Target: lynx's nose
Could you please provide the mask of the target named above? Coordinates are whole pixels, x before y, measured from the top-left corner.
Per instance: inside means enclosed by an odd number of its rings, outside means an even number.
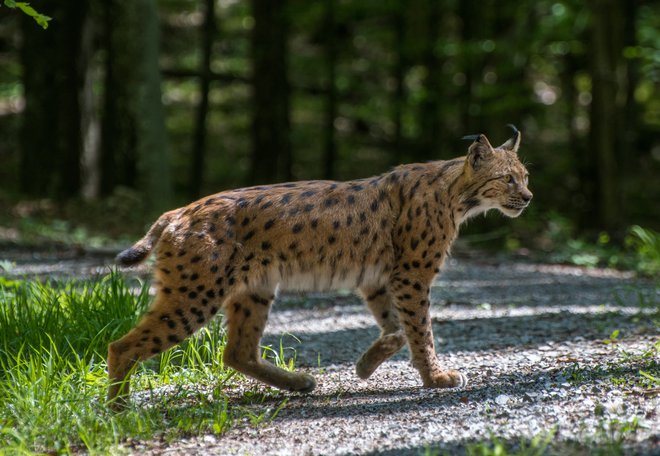
[[[531,200],[533,196],[533,194],[528,190],[523,190],[525,191],[521,192],[521,197],[525,203],[529,203]]]

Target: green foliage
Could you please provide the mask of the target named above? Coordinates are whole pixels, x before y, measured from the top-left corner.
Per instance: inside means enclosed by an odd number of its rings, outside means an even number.
[[[225,432],[236,420],[246,420],[257,426],[275,417],[286,402],[276,397],[258,400],[256,406],[231,404],[223,389],[240,377],[223,367],[221,354],[224,343],[224,334],[218,320],[180,345],[139,366],[133,378],[134,399],[137,403],[121,414],[110,413],[104,402],[108,384],[105,357],[108,342],[117,338],[134,325],[149,303],[148,284],[127,283],[115,272],[92,282],[66,282],[0,281],[0,429],[0,449],[13,454],[90,452],[95,453],[121,452],[122,443],[128,439],[149,439],[158,437],[167,441],[183,436]]]
[[[82,226],[73,226],[71,221],[59,219],[43,220],[27,217],[20,220],[17,226],[23,242],[30,243],[39,243],[48,242],[60,243],[70,245],[84,245],[87,247],[96,247],[108,244],[110,240],[106,237],[101,235],[92,235],[86,227]]]
[[[526,226],[522,229],[532,239],[527,243],[539,250],[547,252],[540,260],[558,263],[566,263],[586,267],[609,267],[636,271],[642,275],[655,276],[660,272],[660,233],[635,225],[629,228],[622,242],[618,242],[606,231],[601,231],[589,238],[579,235],[575,222],[568,218],[555,212],[550,212],[542,218],[530,221],[520,221]],[[505,244],[509,250],[518,250],[521,244],[516,236],[509,236]]]
[[[551,432],[534,435],[529,441],[522,440],[517,443],[513,443],[507,442],[493,435],[490,442],[483,442],[467,446],[466,450],[466,454],[470,456],[541,456],[546,454],[546,450],[554,437],[556,430],[552,430]]]
[[[48,28],[48,22],[53,19],[48,16],[41,14],[34,9],[29,3],[25,2],[18,2],[14,0],[4,0],[4,6],[11,8],[16,8],[20,9],[23,13],[33,18],[37,24],[41,26],[44,30]]]
[[[629,233],[625,240],[625,245],[636,252],[638,261],[636,269],[648,275],[655,275],[660,274],[660,233],[649,229],[645,229],[636,225],[629,228]]]

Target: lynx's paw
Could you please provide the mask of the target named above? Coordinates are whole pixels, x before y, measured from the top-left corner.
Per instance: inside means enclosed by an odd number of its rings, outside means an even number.
[[[377,339],[367,351],[361,356],[356,365],[356,373],[359,378],[364,379],[369,378],[378,367],[386,360],[398,352],[402,348],[405,343],[405,336],[402,331],[384,335]]]
[[[428,378],[424,380],[424,386],[432,388],[446,388],[463,387],[468,384],[467,376],[455,370],[448,371],[442,371],[434,373]]]
[[[302,373],[296,373],[294,379],[288,383],[285,387],[286,390],[293,391],[303,393],[311,392],[316,386],[316,382],[314,378],[310,375]]]

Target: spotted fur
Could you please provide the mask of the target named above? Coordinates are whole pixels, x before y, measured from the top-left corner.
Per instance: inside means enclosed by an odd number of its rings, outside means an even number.
[[[218,193],[162,215],[143,239],[116,257],[122,265],[133,265],[155,252],[155,280],[158,290],[151,308],[135,328],[109,346],[108,365],[110,381],[109,400],[118,407],[127,397],[129,372],[136,362],[153,356],[184,340],[223,311],[228,334],[224,363],[252,377],[279,388],[305,392],[315,388],[315,380],[310,375],[285,371],[262,359],[259,344],[272,302],[279,289],[300,290],[358,289],[383,332],[357,361],[356,374],[366,380],[380,364],[408,344],[412,361],[426,387],[457,387],[468,383],[464,374],[442,368],[436,356],[429,309],[429,293],[433,277],[438,273],[464,219],[494,208],[511,217],[518,216],[533,197],[527,188],[527,172],[517,156],[521,133],[516,132],[513,138],[498,148],[493,148],[484,135],[478,135],[465,156],[448,161],[403,165],[377,177],[346,182],[310,181],[246,188]]]

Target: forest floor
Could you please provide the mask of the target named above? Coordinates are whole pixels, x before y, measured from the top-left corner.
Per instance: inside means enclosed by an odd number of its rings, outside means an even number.
[[[354,362],[379,333],[365,306],[351,293],[283,294],[274,305],[263,343],[294,357],[296,368],[315,375],[318,387],[310,394],[283,393],[247,380],[243,386],[227,391],[230,403],[245,405],[245,390],[264,392],[258,407],[275,407],[286,401],[274,418],[255,425],[248,421],[236,423],[225,434],[189,437],[172,442],[158,441],[132,442],[125,450],[141,454],[193,454],[306,455],[383,454],[387,455],[494,454],[499,446],[508,451],[500,454],[542,454],[544,446],[549,454],[660,454],[660,402],[659,317],[660,290],[656,283],[619,271],[520,262],[507,258],[459,256],[450,260],[432,290],[432,317],[438,357],[445,366],[465,372],[471,382],[465,388],[449,390],[423,389],[417,373],[410,365],[406,349],[381,366],[368,381],[359,379],[354,372]],[[83,275],[107,261],[107,255],[78,255],[74,252],[49,262],[47,255],[32,262],[15,255],[16,273],[52,275],[62,271]]]

